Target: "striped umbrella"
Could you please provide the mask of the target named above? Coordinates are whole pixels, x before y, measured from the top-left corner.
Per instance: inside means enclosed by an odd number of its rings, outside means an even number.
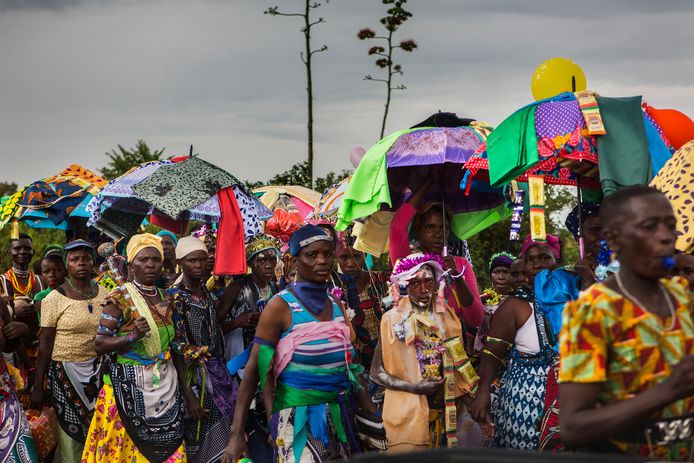
[[[328,220],[334,223],[337,219],[337,213],[343,199],[344,195],[352,176],[351,175],[338,183],[333,185],[325,190],[318,204],[307,218],[307,220]]]

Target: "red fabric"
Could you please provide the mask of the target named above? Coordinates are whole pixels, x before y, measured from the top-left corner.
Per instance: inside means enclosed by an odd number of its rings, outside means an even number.
[[[544,409],[543,416],[540,427],[540,433],[538,449],[541,451],[560,451],[564,450],[564,445],[560,437],[559,414],[559,394],[558,371],[558,363],[554,363],[551,367],[548,373],[544,403]]]
[[[152,214],[150,217],[150,223],[159,227],[167,230],[172,232],[177,235],[184,235],[188,225],[188,220],[178,220],[165,216],[161,216]]]
[[[233,188],[229,187],[219,191],[217,195],[221,213],[221,219],[219,223],[215,255],[214,275],[241,275],[246,273],[247,269],[245,256],[244,233],[243,221],[240,210],[233,192]]]

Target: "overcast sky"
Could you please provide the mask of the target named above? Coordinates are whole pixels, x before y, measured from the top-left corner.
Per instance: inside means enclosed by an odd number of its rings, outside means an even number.
[[[263,16],[264,8],[277,4],[286,11],[299,9],[301,0],[0,0],[0,180],[24,183],[50,175],[74,162],[96,170],[108,162],[105,153],[120,144],[130,147],[142,138],[153,148],[165,147],[167,155],[186,154],[190,143],[200,155],[244,179],[263,180],[306,158],[305,70],[298,56],[303,43],[298,19]],[[532,99],[529,82],[534,70],[542,61],[555,56],[570,57],[583,68],[590,88],[606,96],[643,95],[653,107],[676,108],[694,117],[694,0],[529,0],[523,1],[409,0],[413,17],[398,33],[398,39],[414,38],[420,47],[415,52],[396,57],[404,66],[407,91],[395,93],[386,132],[408,127],[440,109],[496,124]],[[328,44],[329,51],[314,56],[316,173],[349,168],[348,152],[353,145],[368,147],[378,140],[384,97],[383,85],[364,81],[362,76],[379,72],[366,52],[370,44],[356,39],[356,32],[364,26],[376,27],[385,9],[379,0],[334,0],[317,10],[327,21],[315,28],[314,45]]]

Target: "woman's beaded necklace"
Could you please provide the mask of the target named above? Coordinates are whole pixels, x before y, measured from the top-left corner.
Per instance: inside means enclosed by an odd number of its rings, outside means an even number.
[[[91,294],[86,294],[76,287],[72,282],[72,278],[68,277],[67,280],[68,285],[76,292],[87,299],[88,303],[87,308],[90,314],[93,313],[93,307],[92,300],[98,293],[98,286],[92,279],[90,282]]]

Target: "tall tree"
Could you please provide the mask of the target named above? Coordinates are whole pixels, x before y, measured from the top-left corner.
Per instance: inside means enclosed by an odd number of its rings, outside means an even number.
[[[394,52],[399,49],[405,52],[413,52],[417,47],[416,41],[410,39],[404,40],[395,45],[393,36],[402,24],[412,17],[412,13],[404,9],[407,0],[381,0],[384,5],[392,5],[387,11],[387,15],[379,20],[387,32],[383,35],[378,35],[370,28],[361,29],[356,36],[361,40],[377,40],[385,42],[385,46],[379,45],[373,46],[368,50],[368,54],[377,56],[375,63],[377,67],[385,70],[385,78],[375,78],[369,74],[365,76],[365,80],[384,83],[386,87],[386,99],[379,139],[384,137],[387,119],[393,90],[405,90],[406,86],[402,84],[394,85],[393,80],[396,75],[404,75],[402,65],[394,62],[393,57]]]
[[[151,151],[147,144],[142,140],[138,140],[137,144],[131,149],[127,149],[119,144],[116,149],[106,153],[110,160],[107,165],[101,168],[100,170],[104,178],[111,180],[123,174],[133,167],[142,163],[150,161],[160,160],[165,148],[158,150]]]
[[[311,17],[312,10],[319,8],[322,3],[315,1],[305,0],[304,12],[290,13],[281,12],[277,6],[268,8],[264,13],[274,16],[298,17],[302,18],[304,26],[300,29],[304,36],[304,51],[300,52],[300,56],[301,60],[305,66],[307,87],[307,107],[308,157],[307,162],[309,182],[309,187],[312,187],[313,181],[313,162],[314,158],[313,139],[313,89],[312,66],[312,58],[314,54],[326,51],[329,48],[324,44],[319,48],[313,49],[311,43],[311,29],[318,24],[325,22],[323,17],[313,20]],[[327,4],[329,0],[324,0]]]

